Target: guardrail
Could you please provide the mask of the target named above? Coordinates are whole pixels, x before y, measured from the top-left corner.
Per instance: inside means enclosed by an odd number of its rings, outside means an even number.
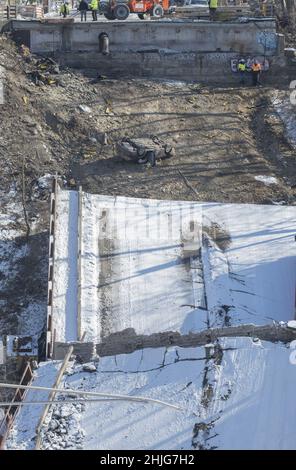
[[[229,19],[241,16],[251,16],[251,11],[249,6],[241,5],[235,6],[218,6],[216,14],[216,19],[218,20],[223,17]],[[182,7],[176,7],[175,16],[180,18],[181,16],[185,17],[202,19],[203,18],[209,18],[209,9],[205,7],[197,7],[188,5],[187,7],[186,5]]]
[[[22,389],[18,388],[15,393],[10,405],[6,411],[5,415],[3,419],[0,424],[0,450],[3,450],[5,443],[18,413],[21,405],[14,405],[14,402],[22,402],[26,396],[27,390]],[[30,385],[32,381],[33,377],[33,372],[29,362],[27,362],[22,375],[19,385]]]
[[[44,10],[43,6],[39,5],[27,5],[23,6],[9,5],[0,4],[0,19],[16,19],[19,13],[23,18],[42,19],[44,18]]]
[[[48,281],[47,322],[46,349],[46,358],[51,358],[53,354],[54,334],[52,330],[53,326],[53,294],[54,284],[55,246],[55,235],[56,213],[57,198],[58,188],[58,180],[56,176],[53,181],[52,188],[50,203],[50,222],[49,245],[49,258],[48,277]]]
[[[0,5],[0,19],[16,19],[17,15],[17,6],[15,5],[7,6],[9,5]]]
[[[19,12],[22,17],[27,18],[40,19],[44,18],[44,10],[43,6],[37,5],[25,5],[27,6],[22,6],[19,8]]]

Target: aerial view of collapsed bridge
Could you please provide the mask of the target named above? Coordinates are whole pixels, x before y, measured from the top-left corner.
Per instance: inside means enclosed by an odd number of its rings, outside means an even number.
[[[97,2],[76,2],[0,3],[0,119],[0,151],[2,160],[0,221],[0,450],[216,450],[295,449],[294,422],[296,319],[296,181],[295,163],[296,129],[294,93],[296,62],[296,3],[292,1],[189,1]]]

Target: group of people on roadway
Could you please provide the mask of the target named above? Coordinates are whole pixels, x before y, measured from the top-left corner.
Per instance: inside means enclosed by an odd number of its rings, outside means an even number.
[[[87,0],[81,0],[79,4],[78,9],[80,11],[81,17],[81,21],[86,21],[87,19],[87,11],[90,9],[92,13],[92,19],[93,21],[97,21],[97,16],[99,8],[99,0],[91,0],[90,4],[89,2],[88,4]]]
[[[99,8],[99,0],[91,0],[88,4],[88,0],[81,0],[79,3],[78,10],[80,11],[81,17],[81,21],[87,21],[87,11],[91,10],[92,14],[92,19],[93,21],[97,21],[97,17]],[[60,16],[64,16],[62,17],[65,18],[70,14],[70,8],[68,0],[61,5],[60,10]]]

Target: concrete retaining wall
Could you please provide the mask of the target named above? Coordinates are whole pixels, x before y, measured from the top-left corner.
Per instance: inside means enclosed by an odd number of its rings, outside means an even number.
[[[0,33],[5,32],[6,29],[9,23],[9,21],[8,20],[0,19]]]
[[[237,81],[238,77],[230,71],[230,59],[241,57],[268,58],[271,65],[275,63],[281,67],[284,48],[283,36],[277,34],[274,19],[262,20],[253,20],[246,23],[235,22],[181,21],[145,21],[82,23],[68,23],[58,22],[52,24],[35,21],[12,21],[12,28],[16,42],[26,44],[33,53],[53,56],[64,65],[82,69],[90,69],[101,74],[114,77],[124,77],[129,76],[206,81],[208,83],[228,83]],[[110,56],[103,56],[99,51],[98,35],[104,31],[109,35],[110,45]],[[274,81],[273,73],[268,72],[267,81]]]
[[[205,21],[195,22],[183,20],[185,21],[159,21],[155,22],[149,21],[142,22],[136,21],[123,22],[75,23],[62,23],[49,24],[36,21],[12,21],[12,29],[17,32],[30,30],[30,42],[29,46],[33,53],[79,51],[98,51],[98,37],[101,32],[106,32],[110,39],[110,47],[112,52],[125,51],[135,51],[154,48],[159,49],[168,49],[174,51],[199,52],[236,52],[242,54],[261,54],[271,56],[277,53],[279,42],[274,20],[260,21],[251,21],[247,23],[231,22],[211,22]]]
[[[114,52],[107,56],[103,56],[98,53],[73,53],[71,52],[54,55],[62,65],[77,68],[87,69],[90,76],[98,72],[111,78],[122,78],[131,76],[131,70],[133,77],[145,78],[152,78],[197,81],[215,84],[234,83],[239,80],[238,74],[231,73],[231,59],[240,57],[240,55],[232,53],[164,53],[160,52],[151,53],[121,52]],[[269,58],[270,68],[268,73],[264,74],[264,81],[272,83],[279,72],[280,58]],[[257,59],[263,59],[263,56],[257,55]],[[282,61],[283,66],[286,61]]]

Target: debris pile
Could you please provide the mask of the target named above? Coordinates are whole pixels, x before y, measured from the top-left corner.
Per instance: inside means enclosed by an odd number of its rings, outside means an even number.
[[[59,83],[56,76],[61,72],[58,65],[53,59],[49,58],[43,58],[36,61],[33,61],[34,69],[29,72],[28,71],[28,75],[31,79],[37,86],[48,85],[58,85]]]
[[[150,164],[152,167],[156,165],[156,161],[170,158],[175,155],[175,149],[168,143],[166,143],[158,138],[157,136],[152,136],[151,138],[147,138],[131,139],[126,137],[122,139],[117,144],[117,151],[120,157],[126,160],[130,160],[137,163],[144,164]]]
[[[81,415],[85,408],[85,404],[77,402],[72,404],[67,403],[63,404],[61,400],[61,405],[58,404],[52,405],[52,413],[48,417],[42,432],[42,449],[82,449],[83,445],[84,431],[79,427],[79,422]]]
[[[47,200],[51,189],[52,187],[52,182],[54,178],[54,175],[48,173],[43,176],[37,179],[32,181],[31,197],[34,201],[34,199]]]
[[[60,72],[59,65],[52,59],[48,57],[44,58],[37,58],[31,54],[30,50],[26,45],[21,45],[19,51],[24,60],[25,63],[29,65],[29,69],[26,73],[29,78],[38,86],[44,85],[58,85],[57,76]]]

